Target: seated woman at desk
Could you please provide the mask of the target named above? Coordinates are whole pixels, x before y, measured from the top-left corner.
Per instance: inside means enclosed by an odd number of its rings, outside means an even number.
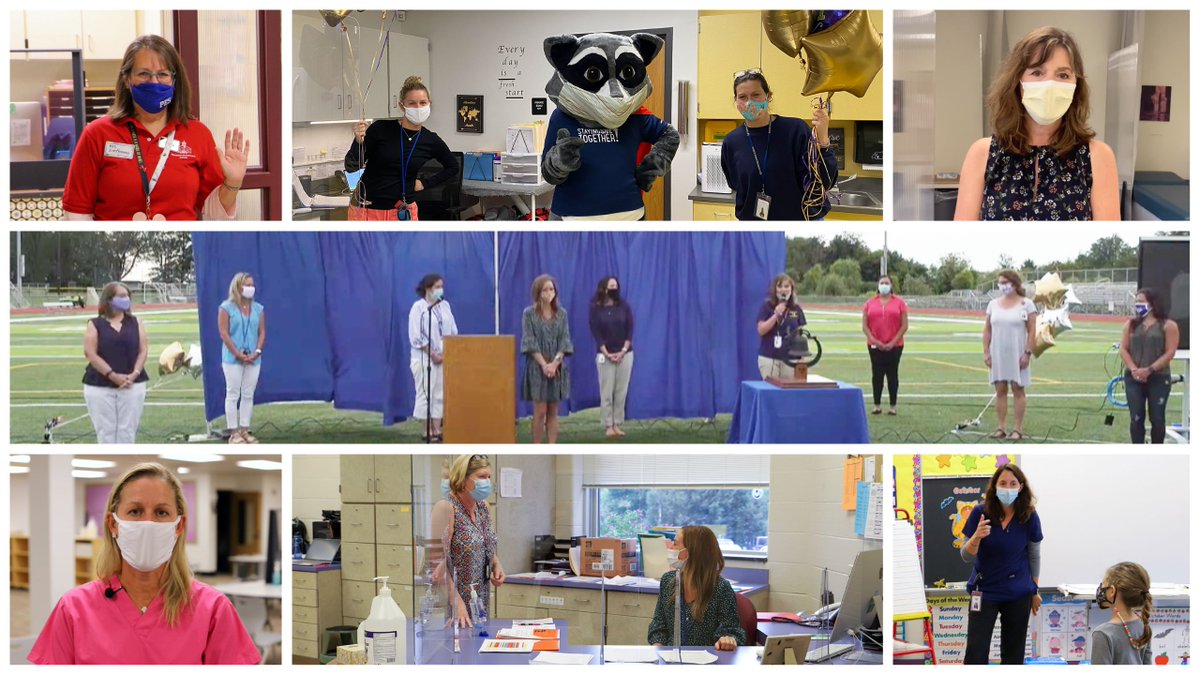
[[[747,637],[740,625],[734,591],[729,581],[721,577],[724,561],[716,536],[709,528],[701,526],[687,526],[678,533],[667,556],[672,569],[663,575],[660,581],[660,593],[648,631],[648,642],[655,646],[674,645],[673,635],[676,589],[676,580],[681,577],[683,593],[680,622],[682,638],[680,644],[686,646],[712,646],[720,650],[732,650],[747,643]]]
[[[1152,665],[1150,646],[1152,632],[1149,623],[1152,606],[1149,574],[1141,565],[1131,562],[1121,562],[1109,568],[1096,593],[1097,604],[1102,609],[1112,609],[1113,618],[1093,631],[1091,643],[1091,664],[1096,665]]]
[[[118,479],[110,493],[104,515],[105,534],[96,563],[97,579],[68,591],[57,603],[29,655],[29,661],[38,665],[103,664],[179,664],[183,665],[258,664],[262,657],[230,601],[223,593],[194,579],[186,555],[187,508],[179,478],[157,463],[137,464]]]
[[[399,211],[417,200],[417,193],[434,188],[454,178],[459,171],[458,161],[438,134],[424,127],[431,111],[430,94],[419,76],[410,76],[405,80],[400,93],[401,119],[376,120],[369,125],[363,120],[354,126],[355,141],[347,152],[344,162],[347,173],[365,169],[349,206],[348,220],[397,220],[400,216]],[[432,158],[444,168],[424,181],[417,178],[421,168]]]

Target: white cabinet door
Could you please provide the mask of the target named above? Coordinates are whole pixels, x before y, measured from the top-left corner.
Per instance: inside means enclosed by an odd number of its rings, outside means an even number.
[[[10,12],[10,49],[22,49],[26,48],[25,41],[25,11],[14,10]],[[14,61],[23,61],[28,59],[25,54],[12,54],[10,58]]]
[[[341,500],[342,504],[363,503],[375,503],[375,480],[374,457],[370,455],[341,455],[340,460],[340,488]]]
[[[292,28],[293,67],[292,80],[293,102],[293,121],[299,122],[339,120],[343,119],[342,55],[344,39],[339,29],[330,28],[315,11],[298,11],[293,13]]]
[[[84,47],[81,24],[81,13],[77,11],[26,11],[25,16],[25,38],[28,42],[28,49],[71,49]],[[30,54],[31,59],[70,60],[69,54],[63,53],[54,54]]]
[[[392,32],[389,39],[388,90],[389,117],[400,117],[399,106],[401,89],[406,78],[417,74],[432,92],[433,86],[430,81],[429,42],[426,38]],[[454,105],[454,101],[447,99],[442,105]]]
[[[343,78],[346,104],[344,108],[344,119],[358,119],[362,118],[375,119],[388,117],[388,78],[387,47],[381,47],[381,30],[377,28],[351,26],[350,34],[355,60],[351,62],[347,49],[343,59]],[[366,113],[359,109],[362,103],[359,97],[359,86],[366,99]],[[377,63],[377,69],[372,69]]]
[[[102,11],[82,11],[82,43],[84,59],[122,60],[129,45],[137,36],[137,12],[132,10],[106,10]]]

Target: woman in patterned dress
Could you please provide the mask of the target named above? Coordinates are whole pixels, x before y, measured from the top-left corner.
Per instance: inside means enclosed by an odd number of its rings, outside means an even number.
[[[497,554],[497,538],[487,500],[491,493],[491,468],[487,455],[461,455],[450,466],[449,484],[450,494],[449,501],[453,508],[453,518],[448,531],[443,533],[443,547],[448,553],[448,562],[453,573],[451,597],[457,608],[454,614],[460,627],[472,626],[468,604],[473,586],[482,603],[484,616],[490,616],[490,593],[487,587],[488,580],[497,587],[504,583],[506,577]],[[445,575],[444,564],[435,574],[435,583],[441,583]]]
[[[1030,32],[1015,46],[993,82],[988,97],[993,135],[972,143],[961,168],[955,220],[1120,220],[1117,168],[1114,153],[1108,145],[1098,140],[1089,125],[1089,91],[1079,48],[1070,33],[1054,27],[1043,27]]]
[[[533,304],[523,310],[521,351],[526,357],[526,366],[521,385],[521,399],[533,402],[533,443],[541,443],[544,435],[551,445],[557,441],[559,403],[570,397],[570,374],[563,358],[574,353],[566,312],[559,306],[556,281],[551,275],[543,274],[535,279],[532,289]]]

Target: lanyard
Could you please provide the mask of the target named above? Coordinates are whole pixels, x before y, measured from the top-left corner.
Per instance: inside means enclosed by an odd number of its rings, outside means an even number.
[[[755,147],[749,132],[749,126],[745,127],[746,131],[746,135],[751,148],[758,171],[763,192],[765,192],[765,181],[764,168],[767,164],[767,160],[769,156],[769,148],[770,140],[773,124],[773,119],[768,125],[768,130],[766,144],[764,151],[764,155],[761,164]]]
[[[404,129],[401,125],[402,132],[400,145],[401,147],[401,156],[403,160],[401,167],[402,173],[402,201],[407,204],[407,170],[413,154],[416,148],[423,129],[419,130],[412,142],[412,146],[406,158],[404,154]]]
[[[250,315],[243,315],[241,312],[240,303],[237,307],[241,325],[241,332],[242,342],[241,346],[243,350],[248,349],[244,345],[249,344],[250,332],[250,324],[254,314],[253,303],[250,304]]]
[[[150,216],[150,209],[151,195],[157,184],[170,154],[176,130],[172,130],[165,140],[165,146],[152,177],[147,176],[143,155],[140,147],[140,143],[135,125],[129,121],[128,126],[131,133],[137,162],[146,199],[146,215]]]

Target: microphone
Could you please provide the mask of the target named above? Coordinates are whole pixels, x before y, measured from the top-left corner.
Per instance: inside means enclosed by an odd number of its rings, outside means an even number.
[[[114,599],[119,592],[124,590],[123,586],[119,588],[115,589],[110,586],[105,590],[104,594],[106,598],[110,600]]]

